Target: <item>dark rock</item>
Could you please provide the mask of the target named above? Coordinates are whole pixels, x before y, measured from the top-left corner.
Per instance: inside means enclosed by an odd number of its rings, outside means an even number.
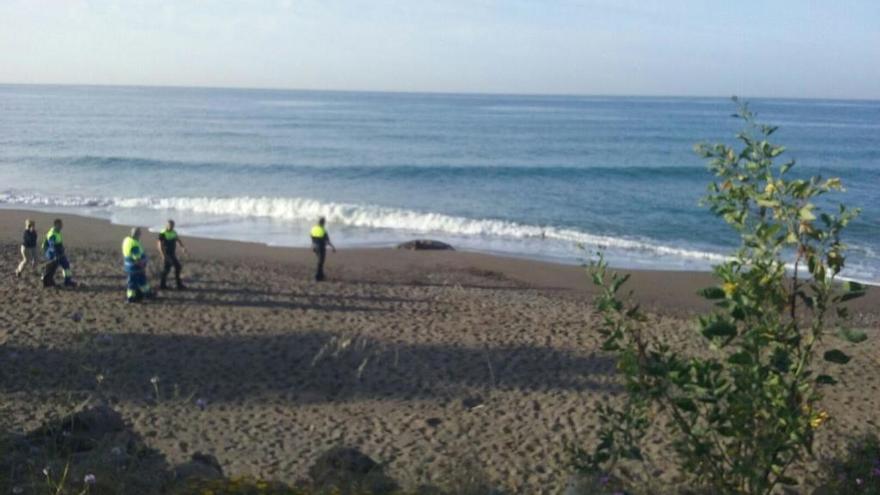
[[[455,250],[451,245],[439,241],[423,239],[419,239],[403,243],[398,245],[396,249],[415,250]]]
[[[429,426],[435,428],[442,424],[442,420],[439,418],[433,417],[425,420],[425,423]]]
[[[380,494],[391,493],[398,489],[398,484],[384,473],[384,468],[369,457],[354,448],[336,447],[322,454],[309,469],[309,475],[316,490],[336,491],[343,495],[355,493],[367,493]]]
[[[218,461],[214,456],[198,452],[193,454],[189,462],[179,465],[174,468],[174,478],[181,481],[188,480],[204,480],[219,479],[224,477],[223,471]]]
[[[104,437],[113,435],[125,430],[125,424],[120,414],[109,406],[102,405],[78,412],[54,424],[47,424],[30,433],[28,437],[32,440],[43,439],[48,440],[63,452],[78,453],[91,451],[99,444]]]
[[[28,486],[33,479],[34,459],[40,459],[40,464],[58,475],[68,469],[68,480],[82,480],[89,474],[96,476],[96,484],[91,486],[90,493],[117,493],[110,486],[126,486],[126,493],[142,495],[159,495],[171,475],[167,461],[161,453],[147,446],[139,434],[126,425],[120,414],[107,405],[99,405],[64,417],[48,421],[38,428],[24,435],[9,435],[5,440],[4,451],[0,458],[0,486]],[[27,490],[23,493],[36,493],[40,490]]]

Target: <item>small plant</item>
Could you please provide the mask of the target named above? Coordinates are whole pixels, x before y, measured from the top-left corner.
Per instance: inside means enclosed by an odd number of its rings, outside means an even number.
[[[837,460],[830,462],[826,473],[830,481],[825,487],[825,493],[832,495],[847,495],[851,494],[880,495],[880,440],[874,433],[859,439],[850,445],[846,457],[842,460]]]
[[[150,378],[150,382],[152,386],[156,403],[160,402],[160,391],[159,387],[160,379],[156,374]]]
[[[819,406],[821,387],[835,384],[833,376],[817,373],[818,346],[829,335],[831,315],[844,322],[848,313],[841,303],[865,294],[861,284],[836,282],[845,260],[841,232],[859,212],[840,205],[834,213],[821,212],[815,198],[842,188],[839,178],[792,179],[788,174],[794,163],[774,164],[785,149],[768,141],[777,128],[756,123],[747,106],[740,105],[738,115],[748,127],[737,136],[743,147],[738,151],[722,144],[696,146],[696,151],[707,160],[716,177],[704,202],[739,233],[742,245],[730,260],[715,267],[719,285],[702,290],[700,295],[716,302],[717,310],[698,319],[698,333],[707,348],[697,356],[684,356],[652,335],[650,320],[619,292],[629,277],[610,272],[602,258],[591,266],[592,281],[601,289],[595,303],[602,316],[603,349],[614,354],[627,392],[622,406],[604,405],[599,412],[601,424],[598,444],[592,452],[575,449],[575,466],[587,473],[612,472],[620,459],[642,461],[641,440],[654,422],[669,432],[681,475],[690,478],[691,486],[719,494],[769,494],[781,485],[796,485],[788,469],[812,453],[814,431],[830,418]],[[851,359],[841,349],[830,349],[822,355],[830,363],[843,366]],[[837,335],[855,344],[865,339],[865,334],[841,328]],[[804,268],[810,277],[802,278]]]

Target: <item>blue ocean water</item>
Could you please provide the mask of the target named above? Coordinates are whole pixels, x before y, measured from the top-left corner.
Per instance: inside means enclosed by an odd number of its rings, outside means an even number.
[[[157,227],[168,217],[176,218],[183,234],[297,246],[308,245],[307,228],[318,215],[326,215],[334,242],[340,246],[385,246],[421,236],[448,241],[459,248],[566,262],[578,262],[597,249],[604,249],[613,264],[629,268],[708,269],[738,242],[733,232],[698,203],[712,177],[691,148],[696,141],[731,142],[741,123],[729,115],[736,109],[727,98],[688,98],[464,95],[162,88],[0,85],[0,202],[2,206],[66,211]],[[837,198],[864,211],[846,234],[851,250],[847,275],[876,284],[880,280],[880,101],[752,100],[751,105],[762,121],[781,126],[776,137],[799,162],[792,173],[841,176],[848,190]]]

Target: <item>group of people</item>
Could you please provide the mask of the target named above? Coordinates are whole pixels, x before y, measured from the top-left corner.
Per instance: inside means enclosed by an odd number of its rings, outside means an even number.
[[[131,228],[130,234],[122,242],[123,266],[127,277],[126,300],[130,302],[138,302],[155,296],[147,276],[147,254],[141,243],[141,228]],[[56,285],[55,279],[58,267],[62,267],[64,287],[75,287],[71,265],[65,253],[63,238],[63,223],[61,219],[54,219],[53,225],[47,233],[41,245],[41,249],[45,262],[42,270],[41,279],[44,287],[52,287]],[[158,235],[157,246],[163,260],[163,268],[160,279],[160,290],[168,290],[167,277],[173,268],[178,291],[186,289],[181,278],[182,265],[177,256],[177,246],[186,254],[186,247],[175,230],[175,221],[169,219],[165,227]],[[37,242],[38,238],[35,221],[28,219],[25,223],[21,246],[22,259],[15,272],[16,277],[20,277],[29,264],[33,272],[37,272]],[[325,280],[324,268],[327,246],[336,251],[327,232],[325,220],[322,216],[310,231],[313,251],[317,258],[315,281]]]
[[[122,244],[122,251],[124,259],[124,270],[127,276],[126,301],[137,302],[155,295],[149,283],[146,270],[147,264],[147,254],[140,242],[141,234],[140,228],[133,228]],[[56,219],[40,245],[45,262],[42,268],[41,279],[43,287],[52,287],[56,285],[56,275],[59,265],[63,272],[63,286],[73,287],[77,285],[73,278],[73,274],[69,260],[65,252],[63,237],[63,223],[61,219]],[[178,244],[185,254],[186,248],[175,230],[175,222],[169,219],[166,226],[158,235],[157,246],[161,254],[164,264],[160,280],[160,289],[168,289],[167,278],[173,268],[177,289],[182,290],[186,288],[182,282],[181,275],[182,266],[177,255]],[[37,255],[38,237],[35,221],[28,219],[25,223],[21,246],[22,259],[15,272],[16,277],[20,277],[29,265],[32,271],[37,272]]]
[[[124,259],[124,268],[127,278],[126,301],[131,302],[138,302],[146,298],[151,298],[155,295],[149,283],[146,270],[147,262],[147,254],[140,242],[141,236],[141,229],[136,227],[131,229],[130,235],[123,240],[122,247],[122,252]],[[157,246],[163,260],[163,268],[160,278],[160,290],[168,290],[167,279],[173,267],[177,291],[186,289],[181,278],[181,272],[182,266],[176,254],[178,244],[185,254],[186,248],[183,242],[176,232],[174,220],[168,220],[166,227],[158,234]]]
[[[70,287],[77,285],[73,280],[71,267],[65,252],[62,233],[63,223],[60,219],[55,219],[52,227],[47,233],[41,245],[41,249],[46,260],[46,264],[43,267],[41,279],[44,287],[56,286],[55,277],[58,267],[62,267],[64,278],[64,285]],[[20,278],[25,268],[29,265],[34,272],[37,268],[37,239],[36,225],[33,220],[27,219],[21,246],[22,260],[16,269],[16,276]]]

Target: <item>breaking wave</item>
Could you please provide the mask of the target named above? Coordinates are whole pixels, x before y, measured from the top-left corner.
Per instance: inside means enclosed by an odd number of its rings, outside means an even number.
[[[570,228],[533,225],[497,219],[477,219],[438,213],[371,205],[326,202],[305,198],[259,197],[206,197],[134,198],[49,197],[9,193],[0,193],[0,204],[13,204],[43,207],[127,209],[144,208],[195,213],[230,218],[262,218],[294,222],[310,222],[322,215],[333,225],[356,228],[389,230],[409,233],[517,240],[553,240],[595,248],[621,250],[649,255],[658,255],[710,261],[722,261],[726,257],[714,253],[666,245],[644,240],[593,234]]]

